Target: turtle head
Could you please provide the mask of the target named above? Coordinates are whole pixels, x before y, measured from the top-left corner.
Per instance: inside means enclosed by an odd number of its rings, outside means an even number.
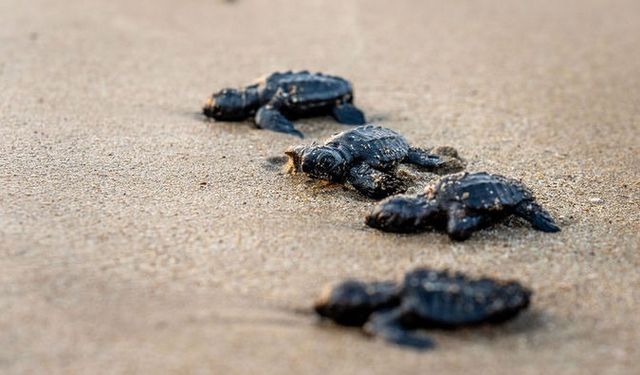
[[[224,89],[210,96],[203,109],[203,113],[207,116],[222,121],[235,121],[244,120],[254,112],[257,106],[257,96],[247,90],[242,91],[234,89]]]
[[[334,148],[325,146],[319,146],[315,143],[309,146],[299,146],[292,148],[285,152],[290,158],[292,166],[291,169],[295,172],[302,172],[314,178],[335,182],[342,182],[346,177],[349,162],[340,151]]]
[[[350,326],[362,326],[367,320],[369,316],[373,311],[371,300],[372,299],[367,290],[367,284],[356,280],[348,280],[336,285],[326,285],[323,290],[320,296],[314,303],[314,309],[316,313],[322,317],[331,319],[340,324]]]
[[[440,213],[434,200],[429,200],[423,195],[405,195],[403,194],[390,197],[379,202],[367,216],[364,222],[369,226],[383,231],[405,233],[416,232],[425,230],[428,225],[436,224]]]

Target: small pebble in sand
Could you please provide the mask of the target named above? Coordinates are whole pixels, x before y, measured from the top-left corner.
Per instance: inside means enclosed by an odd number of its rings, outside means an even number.
[[[593,204],[603,204],[604,202],[605,201],[601,198],[597,197],[593,197],[589,199],[589,202]]]

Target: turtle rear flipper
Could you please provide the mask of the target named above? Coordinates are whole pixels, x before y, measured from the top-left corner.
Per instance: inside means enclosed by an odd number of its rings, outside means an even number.
[[[332,115],[339,123],[349,125],[361,125],[365,124],[365,117],[362,111],[357,108],[349,103],[343,103],[335,106],[332,111]]]
[[[464,162],[459,158],[455,149],[449,148],[439,148],[433,151],[437,152],[429,151],[415,147],[410,147],[406,156],[404,162],[416,165],[434,173],[441,174],[445,174],[460,171],[464,169]],[[442,149],[443,151],[441,156],[437,151]]]
[[[407,155],[404,161],[424,168],[432,170],[437,168],[441,166],[445,161],[440,156],[432,154],[424,150],[419,148],[411,147],[408,151]]]
[[[401,325],[400,318],[403,311],[399,308],[373,313],[364,327],[365,333],[382,338],[388,342],[407,347],[419,350],[426,350],[434,348],[435,344],[429,337],[413,330],[408,330]]]
[[[518,216],[530,222],[535,229],[545,232],[559,232],[560,229],[555,222],[550,213],[543,208],[537,203],[533,201],[523,201],[515,207],[514,213]]]
[[[257,127],[278,132],[290,134],[304,139],[304,135],[301,132],[294,128],[294,124],[285,117],[281,112],[271,105],[265,105],[258,110],[255,117],[255,122]]]

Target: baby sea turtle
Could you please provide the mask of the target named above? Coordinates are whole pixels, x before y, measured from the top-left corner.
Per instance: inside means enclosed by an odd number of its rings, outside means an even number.
[[[426,268],[419,268],[405,274],[404,281],[398,284],[390,281],[368,283],[356,280],[347,280],[333,287],[326,287],[314,306],[316,313],[341,325],[363,327],[366,333],[381,337],[390,342],[420,349],[427,349],[433,347],[433,341],[415,329],[434,328],[452,328],[476,325],[484,323],[499,323],[514,317],[529,305],[532,292],[515,281],[502,281],[486,278],[474,279],[463,274],[447,271],[438,271]]]
[[[469,173],[465,172],[446,176],[427,187],[424,194],[412,195],[397,195],[379,202],[366,219],[366,224],[374,228],[391,232],[416,232],[424,230],[428,227],[445,228],[450,237],[455,240],[464,240],[470,237],[473,231],[488,226],[509,215],[514,214],[530,222],[535,229],[545,232],[556,232],[561,231],[549,213],[537,203],[531,191],[521,182],[505,177],[484,172]]]
[[[364,125],[333,135],[321,145],[316,143],[294,147],[284,153],[290,157],[290,171],[304,173],[311,177],[336,183],[348,183],[367,197],[374,198],[382,198],[406,190],[405,181],[395,174],[399,163],[410,163],[435,173],[444,173],[461,170],[464,166],[455,149],[448,147],[441,147],[432,151],[411,147],[402,135],[390,129],[374,125]]]
[[[302,71],[296,73],[290,71],[282,73],[274,73],[241,90],[227,88],[213,94],[204,107],[203,111],[205,115],[220,121],[242,121],[255,115],[254,120],[257,127],[294,135],[302,138],[303,134],[295,129],[291,120],[298,118],[331,115],[340,123],[351,125],[360,125],[365,123],[365,118],[363,113],[353,105],[353,90],[350,82],[340,77]]]

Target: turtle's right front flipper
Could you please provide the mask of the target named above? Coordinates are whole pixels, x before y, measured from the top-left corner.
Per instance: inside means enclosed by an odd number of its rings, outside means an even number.
[[[364,163],[355,166],[350,171],[347,180],[355,189],[359,191],[367,197],[377,199],[384,198],[391,195],[403,192],[407,189],[405,181],[392,174],[377,170]]]
[[[365,333],[375,336],[380,337],[388,342],[407,347],[419,350],[425,350],[432,349],[435,345],[433,341],[428,337],[413,330],[409,330],[402,326],[400,319],[402,312],[401,308],[400,308],[373,313],[364,327]]]
[[[293,135],[301,138],[305,138],[301,132],[294,128],[294,124],[289,120],[277,109],[273,105],[269,104],[260,108],[257,112],[255,118],[255,122],[257,127],[274,131]]]

